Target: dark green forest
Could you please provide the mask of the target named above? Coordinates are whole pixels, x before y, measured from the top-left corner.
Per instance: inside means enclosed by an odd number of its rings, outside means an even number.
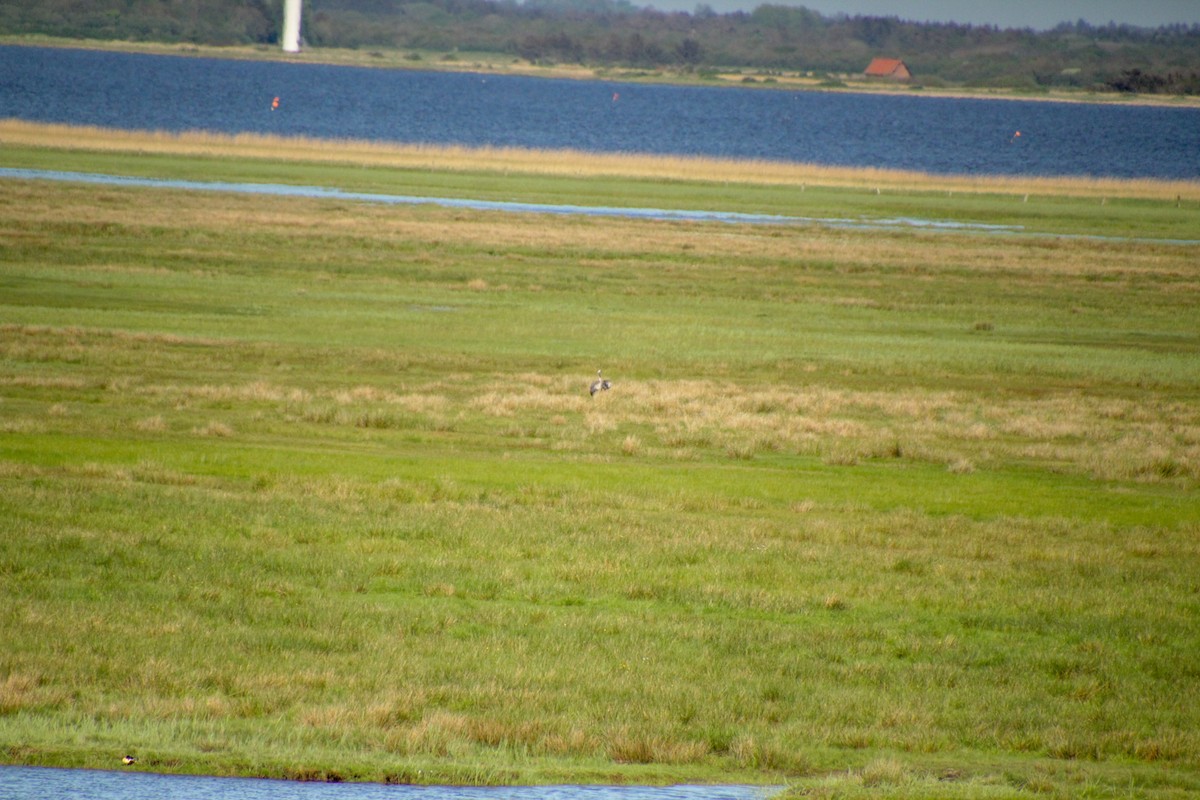
[[[599,67],[684,70],[700,73],[720,69],[801,72],[832,76],[861,73],[873,55],[904,59],[918,85],[1010,88],[1023,90],[1062,87],[1135,93],[1200,94],[1200,25],[1145,28],[1123,25],[1092,26],[1084,22],[1066,23],[1048,31],[953,24],[914,23],[891,17],[825,16],[806,8],[765,4],[750,12],[718,13],[701,4],[692,12],[662,12],[614,0],[305,0],[303,34],[306,46],[414,51],[487,52],[543,63],[577,63]],[[218,45],[276,44],[282,22],[281,0],[0,0],[0,34],[40,34],[76,38]]]

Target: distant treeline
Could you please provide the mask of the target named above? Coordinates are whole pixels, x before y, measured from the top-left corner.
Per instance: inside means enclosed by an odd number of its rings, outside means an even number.
[[[330,0],[305,0],[303,34],[308,45],[348,48],[492,52],[538,61],[640,69],[799,71],[833,75],[861,72],[874,55],[903,58],[918,84],[1008,87],[1022,89],[1063,86],[1115,91],[1197,93],[1195,76],[1200,70],[1200,24],[1145,28],[1123,25],[1094,26],[1080,20],[1044,32],[946,23],[913,23],[891,17],[825,16],[806,8],[764,4],[752,11],[721,14],[702,4],[692,12],[658,12],[623,0]],[[0,34],[36,33],[83,38],[214,44],[276,44],[281,30],[282,0],[41,0],[0,0]]]

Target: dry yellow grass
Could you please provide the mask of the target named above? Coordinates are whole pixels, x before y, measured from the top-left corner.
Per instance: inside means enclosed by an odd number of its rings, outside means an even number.
[[[835,167],[756,160],[739,160],[673,156],[586,153],[582,151],[397,144],[352,140],[326,140],[253,134],[230,135],[202,132],[129,131],[97,127],[38,123],[10,119],[0,120],[0,144],[102,152],[143,153],[256,158],[275,160],[457,171],[488,171],[560,176],[596,177],[600,176],[773,185],[851,187],[912,190],[1103,197],[1200,200],[1200,182],[1053,177],[942,176],[898,170]]]
[[[105,387],[130,399],[141,397],[160,405],[201,410],[234,401],[264,404],[264,413],[280,420],[353,427],[391,427],[398,419],[422,419],[437,429],[469,415],[506,422],[511,438],[540,438],[552,451],[582,454],[608,451],[613,456],[693,459],[708,451],[740,459],[770,452],[816,456],[831,464],[854,464],[866,459],[907,457],[942,464],[953,472],[970,472],[987,463],[1032,460],[1053,463],[1100,479],[1151,481],[1200,478],[1200,419],[1193,404],[1067,395],[1047,398],[991,397],[985,402],[967,393],[916,388],[870,391],[810,386],[757,386],[708,380],[624,380],[609,393],[590,399],[583,383],[559,376],[527,373],[517,381],[499,378],[451,388],[439,381],[413,382],[403,390],[364,385],[343,389],[314,390],[260,381],[237,385],[125,385]],[[10,414],[4,421],[4,430],[24,432],[40,429],[40,418]],[[219,420],[209,420],[193,429],[201,437],[229,437],[234,429]],[[161,414],[130,422],[141,434],[167,434]]]

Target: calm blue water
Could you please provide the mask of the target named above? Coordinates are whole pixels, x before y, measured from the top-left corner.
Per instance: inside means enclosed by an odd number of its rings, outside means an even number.
[[[727,786],[615,787],[597,786],[492,787],[448,787],[387,786],[376,784],[346,784],[304,783],[272,780],[159,775],[152,773],[0,766],[0,798],[7,800],[170,800],[763,800],[778,790],[769,787]]]
[[[111,53],[64,49],[5,46],[0,47],[0,117],[140,129],[252,132],[406,142],[578,149],[607,152],[671,153],[909,169],[941,173],[1040,174],[1178,178],[1200,178],[1200,109],[836,94],[721,87],[673,87],[470,74],[440,73]],[[275,95],[282,101],[278,111],[270,111]]]

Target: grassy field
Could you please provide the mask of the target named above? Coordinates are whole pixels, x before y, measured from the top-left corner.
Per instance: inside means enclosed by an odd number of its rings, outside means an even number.
[[[298,142],[209,141],[147,136],[110,147],[105,131],[25,133],[0,125],[0,165],[176,177],[304,183],[410,194],[753,211],[809,216],[915,216],[1023,225],[1027,234],[994,236],[576,218],[0,180],[0,761],[117,768],[128,751],[145,770],[423,783],[755,781],[814,797],[1189,797],[1200,791],[1200,187],[1057,181],[1035,186],[848,173],[762,178],[715,163],[666,165],[565,155],[560,168],[522,168],[520,153],[423,152],[420,164],[338,142],[308,156]],[[590,398],[586,388],[600,367],[614,388]]]

